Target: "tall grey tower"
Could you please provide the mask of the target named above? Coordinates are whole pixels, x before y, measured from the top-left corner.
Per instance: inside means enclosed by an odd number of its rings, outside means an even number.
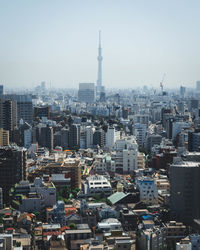
[[[102,62],[103,58],[102,55],[101,40],[101,31],[99,31],[99,41],[98,56],[97,58],[98,62],[98,72],[97,87],[97,92],[99,92],[99,94],[102,90]]]

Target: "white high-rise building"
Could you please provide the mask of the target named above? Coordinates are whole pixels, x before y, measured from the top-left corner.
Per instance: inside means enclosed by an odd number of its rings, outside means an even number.
[[[32,143],[32,129],[30,126],[30,128],[25,130],[24,133],[24,147],[28,149],[31,145]]]
[[[86,148],[92,148],[93,146],[93,138],[94,130],[96,129],[92,128],[94,127],[88,126],[86,128]]]
[[[87,126],[85,127],[81,127],[80,136],[80,148],[86,149],[89,148],[93,148],[93,137],[94,131],[95,129],[91,126]]]
[[[129,137],[131,138],[128,138],[117,140],[114,147],[116,151],[115,160],[115,171],[119,173],[132,173],[135,169],[139,168],[137,166],[138,148],[137,142],[136,142],[134,137]]]
[[[120,131],[116,131],[114,127],[108,127],[106,134],[106,148],[107,148],[111,149],[114,145],[115,144],[116,140],[120,139]]]
[[[135,124],[134,125],[134,134],[136,137],[138,145],[142,147],[144,145],[145,139],[146,134],[147,126],[146,124],[137,123]]]

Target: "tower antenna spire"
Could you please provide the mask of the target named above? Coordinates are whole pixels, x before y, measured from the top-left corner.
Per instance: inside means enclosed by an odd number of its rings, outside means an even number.
[[[98,56],[97,58],[98,62],[98,74],[97,78],[98,76],[97,81],[97,92],[99,92],[99,94],[102,90],[102,62],[103,58],[102,55],[101,40],[101,32],[99,29],[99,41]]]
[[[99,30],[99,49],[101,46],[101,30]]]

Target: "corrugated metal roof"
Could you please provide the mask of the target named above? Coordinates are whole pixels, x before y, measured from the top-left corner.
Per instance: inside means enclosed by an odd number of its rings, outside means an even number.
[[[129,195],[129,193],[125,194],[124,192],[117,192],[108,197],[108,200],[113,204],[115,204],[119,201],[125,197]]]

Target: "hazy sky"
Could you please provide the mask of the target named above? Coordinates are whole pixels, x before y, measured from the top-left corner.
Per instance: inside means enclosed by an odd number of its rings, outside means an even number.
[[[99,0],[0,0],[0,82],[8,87],[15,86],[35,86],[42,81],[51,82],[53,86],[66,87],[78,87],[78,82],[97,82],[97,61],[98,31],[102,30],[103,64],[103,82],[106,87],[129,87],[133,88],[140,85],[159,86],[163,74],[166,73],[165,86],[171,87],[183,85],[194,87],[196,80],[200,80],[200,0],[194,0]]]

